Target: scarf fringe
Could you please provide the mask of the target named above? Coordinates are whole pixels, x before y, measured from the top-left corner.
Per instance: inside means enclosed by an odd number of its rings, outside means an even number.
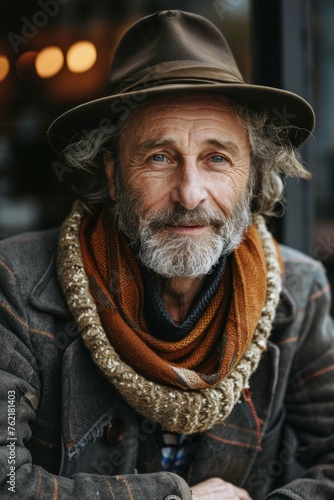
[[[191,433],[203,432],[211,428],[214,424],[223,422],[228,416],[239,399],[242,390],[248,387],[249,378],[258,366],[262,354],[266,349],[266,341],[270,334],[281,289],[281,275],[276,248],[272,237],[266,227],[263,217],[255,216],[254,221],[261,239],[267,267],[267,280],[266,301],[249,347],[237,365],[223,381],[211,388],[195,390],[183,390],[152,382],[136,372],[129,366],[123,362],[110,343],[100,321],[96,305],[89,291],[89,286],[81,256],[79,237],[79,231],[81,220],[85,215],[83,207],[78,201],[61,228],[58,257],[58,273],[60,282],[69,307],[77,323],[85,344],[91,353],[94,361],[105,376],[135,410],[143,416],[157,423],[170,432]]]

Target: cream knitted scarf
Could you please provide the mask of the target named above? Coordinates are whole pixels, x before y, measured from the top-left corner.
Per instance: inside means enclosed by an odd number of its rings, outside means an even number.
[[[153,421],[161,424],[163,428],[171,432],[186,433],[202,432],[210,428],[216,423],[222,422],[229,415],[240,396],[242,390],[248,386],[249,378],[258,365],[262,353],[266,348],[266,342],[271,330],[281,288],[280,268],[278,263],[276,247],[262,217],[256,216],[254,221],[261,239],[267,267],[267,280],[266,301],[252,340],[247,350],[235,368],[219,383],[213,387],[186,391],[154,382],[137,373],[119,357],[110,342],[102,326],[95,303],[89,291],[89,286],[81,256],[79,237],[80,223],[85,214],[81,205],[77,202],[61,230],[58,257],[58,274],[69,307],[77,323],[86,347],[90,350],[94,361],[107,378],[137,412]]]

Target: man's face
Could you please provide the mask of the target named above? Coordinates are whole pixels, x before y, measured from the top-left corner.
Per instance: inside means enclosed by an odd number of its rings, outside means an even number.
[[[240,243],[243,233],[250,223],[250,149],[247,130],[241,125],[229,103],[220,97],[197,95],[188,96],[180,95],[153,99],[141,105],[120,137],[120,190],[116,186],[112,162],[106,161],[106,168],[112,200],[116,201],[115,210],[118,216],[119,228],[133,241],[139,242],[141,260],[147,266],[165,277],[201,276],[207,274],[223,253],[229,253]]]

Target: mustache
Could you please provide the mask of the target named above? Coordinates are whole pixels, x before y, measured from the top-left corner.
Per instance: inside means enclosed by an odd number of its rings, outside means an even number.
[[[199,207],[189,210],[180,205],[168,209],[154,212],[145,222],[149,225],[152,230],[162,229],[165,226],[175,226],[173,227],[192,224],[202,226],[210,225],[216,229],[220,229],[226,220],[225,216],[215,210]]]

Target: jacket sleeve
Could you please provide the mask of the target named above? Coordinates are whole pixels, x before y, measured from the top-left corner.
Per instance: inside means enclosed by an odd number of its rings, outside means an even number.
[[[30,331],[36,326],[29,324],[27,299],[20,292],[15,270],[0,258],[0,381],[0,499],[13,499],[13,493],[23,500],[32,498],[46,500],[50,498],[65,500],[70,499],[98,499],[127,500],[156,498],[163,499],[167,498],[187,500],[191,499],[191,493],[185,481],[177,475],[169,473],[136,474],[117,476],[78,473],[68,478],[52,474],[39,466],[33,464],[31,455],[26,445],[32,435],[31,424],[36,418],[43,386],[35,351],[36,347],[31,339]]]
[[[288,499],[299,500],[313,499],[322,500],[334,498],[334,345],[334,334],[333,321],[329,314],[330,300],[330,289],[321,264],[315,267],[313,284],[310,290],[305,311],[300,311],[304,316],[301,332],[300,341],[292,368],[286,394],[287,422],[294,429],[299,443],[297,459],[305,469],[303,476],[265,497],[271,500]]]

